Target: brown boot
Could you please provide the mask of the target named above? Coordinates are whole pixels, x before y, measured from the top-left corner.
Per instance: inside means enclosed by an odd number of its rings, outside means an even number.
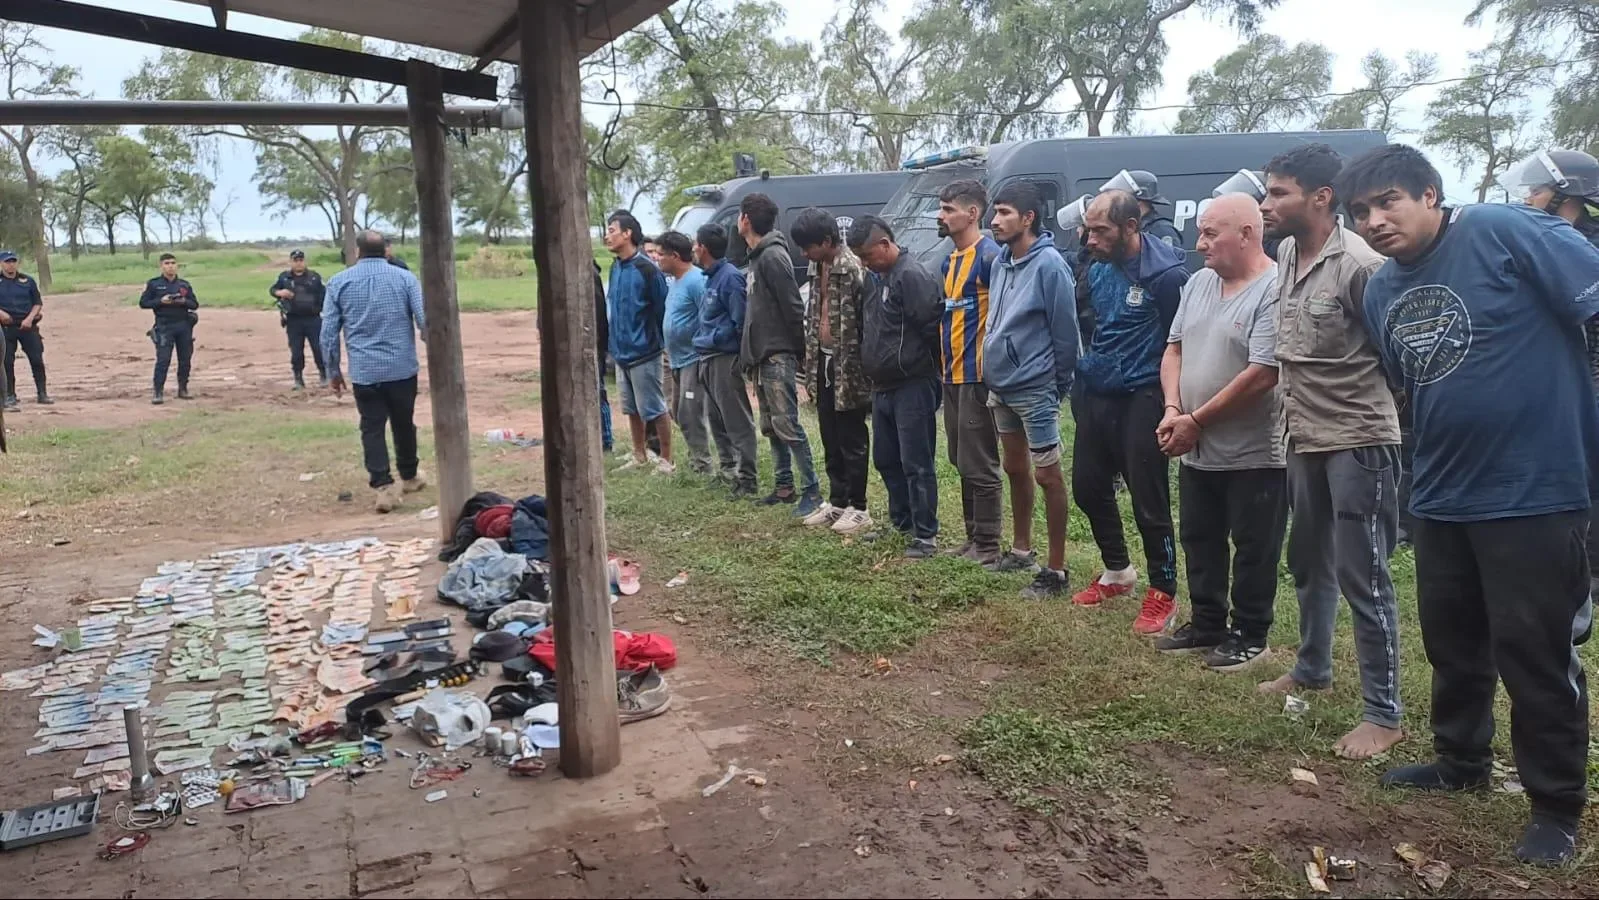
[[[413,478],[403,480],[402,489],[403,493],[416,493],[426,488],[428,483],[424,475],[419,471]]]
[[[379,513],[389,513],[398,507],[401,501],[400,492],[396,485],[391,483],[375,489],[376,493],[375,510]]]

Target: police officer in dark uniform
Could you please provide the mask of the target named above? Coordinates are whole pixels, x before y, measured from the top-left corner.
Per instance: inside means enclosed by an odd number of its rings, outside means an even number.
[[[164,388],[174,348],[178,356],[178,398],[184,400],[192,399],[188,387],[193,349],[193,329],[198,320],[198,302],[191,284],[178,276],[178,259],[171,252],[160,255],[161,275],[148,280],[139,305],[154,312],[154,326],[149,334],[156,347],[152,404],[157,405],[164,403]]]
[[[325,286],[319,273],[306,267],[304,251],[296,249],[290,253],[291,267],[280,274],[270,290],[271,295],[276,299],[280,314],[280,323],[285,330],[291,354],[291,363],[295,390],[304,390],[305,343],[309,341],[322,388],[328,386],[328,378],[320,342],[322,309],[325,297]]]
[[[15,357],[19,345],[28,358],[37,393],[37,402],[43,406],[54,403],[47,394],[43,344],[38,325],[42,312],[42,300],[37,281],[18,270],[18,256],[11,250],[0,250],[0,330],[3,334],[5,387],[3,402],[6,409],[17,409],[20,405],[16,396]]]
[[[1141,231],[1180,249],[1183,243],[1181,234],[1163,208],[1170,205],[1170,201],[1159,194],[1158,178],[1153,173],[1143,170],[1123,170],[1100,188],[1100,193],[1111,190],[1121,190],[1132,194],[1138,201],[1142,215],[1140,227]]]

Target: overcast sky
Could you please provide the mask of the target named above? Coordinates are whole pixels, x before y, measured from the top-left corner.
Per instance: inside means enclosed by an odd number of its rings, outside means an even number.
[[[1323,0],[1285,0],[1266,15],[1263,30],[1290,42],[1319,41],[1335,54],[1333,90],[1349,90],[1360,85],[1359,60],[1374,47],[1398,57],[1419,42],[1398,46],[1372,40],[1375,35],[1426,35],[1425,45],[1439,55],[1441,78],[1463,74],[1468,53],[1485,45],[1492,37],[1487,27],[1467,27],[1463,22],[1472,0],[1415,0],[1405,5],[1386,0],[1338,0],[1335,16]],[[280,235],[322,237],[327,231],[322,215],[314,210],[277,218],[267,212],[252,184],[254,149],[243,141],[224,141],[219,150],[218,197],[237,196],[227,218],[229,239],[262,239]],[[82,87],[95,98],[119,98],[122,81],[158,50],[136,43],[47,29],[40,34],[58,60],[80,67]],[[1167,26],[1165,31],[1170,50],[1164,65],[1164,86],[1146,106],[1177,105],[1185,101],[1188,76],[1206,68],[1240,42],[1224,21],[1211,21],[1190,11]],[[206,6],[172,0],[89,0],[137,12],[210,24],[212,15]],[[826,17],[814,15],[817,0],[781,0],[790,11],[787,32],[796,38],[815,39],[820,35]],[[232,29],[292,39],[301,27],[242,14],[228,18]],[[1176,120],[1176,111],[1143,114],[1134,129],[1141,131],[1164,131]],[[1421,89],[1406,98],[1407,121],[1419,122],[1421,111],[1435,89]],[[914,8],[915,0],[887,0],[888,16],[897,20]],[[1459,195],[1459,179],[1443,159],[1435,160],[1453,183],[1448,189]],[[589,115],[600,116],[604,112],[590,107]]]

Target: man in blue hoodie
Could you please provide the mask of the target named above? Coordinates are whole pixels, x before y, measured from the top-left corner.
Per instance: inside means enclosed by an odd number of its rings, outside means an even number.
[[[1075,424],[1073,485],[1078,506],[1088,518],[1106,570],[1072,600],[1079,606],[1094,606],[1134,590],[1138,575],[1130,560],[1115,494],[1114,480],[1119,474],[1128,486],[1136,522],[1143,541],[1150,583],[1133,629],[1141,634],[1158,635],[1167,630],[1175,616],[1176,558],[1170,502],[1169,463],[1155,435],[1164,413],[1159,369],[1188,274],[1183,251],[1142,231],[1140,201],[1127,191],[1109,190],[1094,198],[1085,218],[1086,243],[1095,260],[1088,273],[1096,324],[1088,351],[1078,363],[1078,379],[1072,403]]]
[[[1003,249],[994,264],[983,346],[983,379],[1002,446],[1003,466],[1010,478],[1014,533],[1012,550],[990,568],[1001,571],[1020,571],[1037,568],[1031,538],[1034,497],[1029,472],[1045,495],[1048,548],[1047,565],[1021,593],[1030,600],[1065,596],[1069,586],[1064,553],[1070,505],[1061,464],[1060,405],[1071,389],[1080,348],[1073,279],[1050,234],[1042,229],[1044,206],[1040,190],[1029,182],[1015,182],[1001,189],[993,201],[992,233]]]
[[[630,213],[616,212],[609,219],[603,240],[614,256],[609,282],[609,351],[616,364],[623,411],[628,416],[634,456],[620,467],[626,469],[648,464],[646,426],[654,430],[662,447],[657,470],[664,474],[672,474],[671,421],[663,388],[663,333],[668,287],[664,276],[641,250],[645,238],[640,225]]]
[[[711,432],[723,464],[722,476],[732,482],[731,499],[749,498],[757,494],[757,440],[753,414],[739,356],[744,326],[747,287],[745,275],[726,259],[730,238],[723,226],[708,223],[698,229],[694,250],[696,261],[706,275],[705,294],[693,343],[699,355],[699,372],[706,402]]]

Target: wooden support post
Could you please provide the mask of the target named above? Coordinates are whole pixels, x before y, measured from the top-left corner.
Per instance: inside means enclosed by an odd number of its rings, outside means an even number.
[[[557,663],[561,769],[568,777],[588,777],[611,771],[620,761],[614,654],[606,556],[604,482],[599,415],[591,237],[589,232],[586,175],[587,152],[582,130],[578,4],[572,1],[519,0],[521,67],[529,164],[529,189],[534,213],[546,477],[548,495]]]
[[[445,144],[441,70],[432,64],[412,58],[406,65],[410,131],[417,194],[428,373],[437,470],[441,540],[451,541],[456,520],[473,489],[470,435],[461,333],[455,283],[451,171]]]

